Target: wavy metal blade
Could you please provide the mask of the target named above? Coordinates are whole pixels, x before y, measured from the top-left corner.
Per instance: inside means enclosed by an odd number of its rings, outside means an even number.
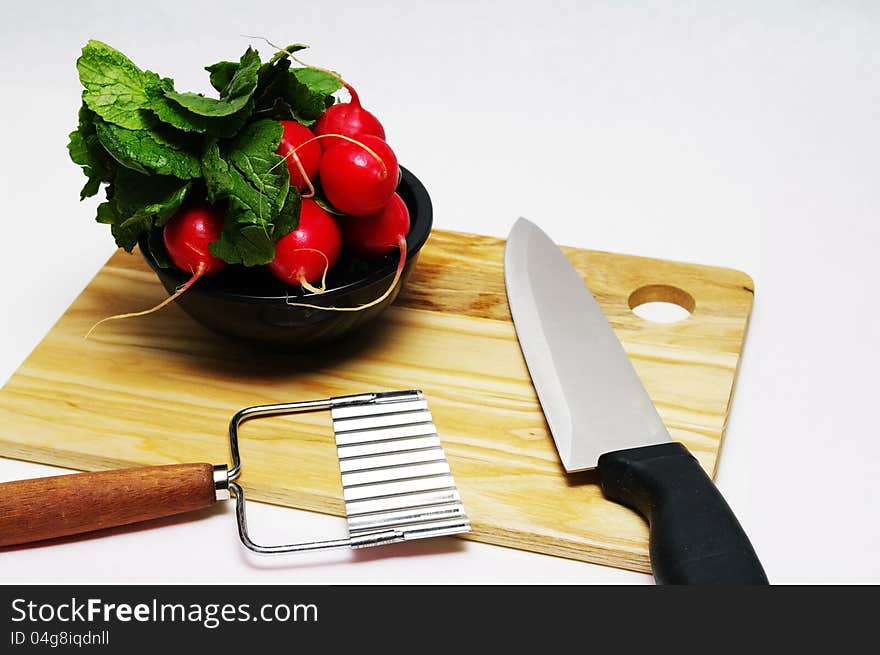
[[[563,465],[570,472],[594,468],[603,453],[633,447],[671,441],[670,436],[617,337],[593,296],[562,251],[542,230],[528,220],[520,218],[512,228],[506,245],[504,267],[508,300],[522,351]]]

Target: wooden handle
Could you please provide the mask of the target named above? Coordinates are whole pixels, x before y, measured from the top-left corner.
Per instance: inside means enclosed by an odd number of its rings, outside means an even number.
[[[213,465],[205,463],[171,465],[134,468],[48,477],[10,482],[0,484],[0,547],[44,540],[164,517],[210,506],[215,502]]]

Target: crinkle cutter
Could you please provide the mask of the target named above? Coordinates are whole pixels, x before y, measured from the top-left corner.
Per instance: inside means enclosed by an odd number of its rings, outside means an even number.
[[[200,463],[144,467],[37,478],[0,484],[0,546],[29,543],[168,516],[203,508],[235,495],[238,530],[241,541],[248,549],[260,553],[284,553],[348,547],[359,548],[415,539],[469,532],[470,526],[423,392],[414,390],[344,396],[321,400],[249,407],[236,413],[228,425],[233,467]],[[279,545],[257,545],[248,535],[244,491],[237,481],[242,469],[238,443],[238,427],[245,421],[262,417],[329,409],[337,446],[349,534],[348,538]]]

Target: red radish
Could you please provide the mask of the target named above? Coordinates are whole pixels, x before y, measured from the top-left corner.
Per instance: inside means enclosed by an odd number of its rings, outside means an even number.
[[[386,255],[399,247],[402,239],[405,245],[405,240],[410,228],[410,219],[408,210],[404,202],[396,192],[388,204],[378,212],[367,216],[348,218],[342,224],[343,237],[346,247],[358,254],[369,257]]]
[[[178,298],[186,291],[202,276],[214,274],[225,268],[226,263],[210,253],[208,246],[219,238],[223,224],[223,217],[219,211],[205,203],[186,206],[163,227],[163,240],[167,251],[174,264],[183,271],[191,273],[190,279],[182,285],[170,296],[150,309],[107,317],[94,324],[85,336],[87,339],[95,328],[106,321],[147,315],[164,307]]]
[[[317,288],[310,284],[324,279],[328,270],[335,264],[340,252],[342,241],[341,233],[337,224],[330,214],[319,206],[314,200],[304,199],[302,205],[298,227],[280,239],[276,244],[276,252],[273,261],[268,264],[269,270],[279,279],[289,284],[303,287],[310,291],[319,292],[324,288]]]
[[[284,120],[280,122],[283,128],[283,135],[276,153],[285,158],[290,176],[290,184],[300,191],[307,191],[314,192],[312,184],[318,173],[323,148],[320,142],[315,139],[315,135],[310,129],[295,121],[288,121]]]
[[[407,244],[406,239],[410,226],[409,211],[402,199],[395,193],[389,203],[376,213],[361,217],[347,217],[343,223],[343,233],[346,246],[357,253],[366,256],[379,256],[387,254],[398,248],[400,254],[395,274],[389,286],[383,294],[372,301],[356,307],[326,307],[301,303],[287,303],[291,305],[325,310],[354,312],[363,310],[378,304],[387,299],[397,286],[406,263]]]
[[[377,212],[388,203],[397,186],[399,179],[398,161],[392,149],[379,137],[363,134],[356,140],[346,140],[327,149],[322,158],[319,170],[323,190],[331,204],[343,213],[353,216],[363,216]]]
[[[354,138],[371,135],[385,140],[385,132],[383,127],[376,117],[362,107],[357,92],[347,83],[343,85],[352,97],[349,103],[338,103],[328,108],[318,119],[315,125],[315,133],[319,135],[329,135],[340,134]],[[341,142],[339,139],[331,139],[324,145],[328,148]]]
[[[177,267],[196,276],[209,275],[219,272],[227,263],[211,254],[208,246],[219,239],[223,224],[223,218],[219,211],[208,205],[201,204],[187,207],[174,216],[163,228],[163,241],[169,256]]]

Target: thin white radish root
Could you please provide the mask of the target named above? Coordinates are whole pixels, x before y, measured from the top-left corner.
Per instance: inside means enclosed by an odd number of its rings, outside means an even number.
[[[300,195],[303,198],[313,198],[316,193],[315,188],[304,167],[299,157],[295,153],[295,148],[289,154],[284,157],[285,161],[289,156],[293,157],[300,173],[308,188],[308,193]]]
[[[300,272],[300,277],[298,281],[299,285],[312,293],[320,294],[326,292],[326,279],[330,266],[329,260],[326,254],[321,250],[312,248],[297,248],[292,252],[314,252],[319,254],[323,258],[325,263],[322,275],[320,287],[313,286],[309,281],[305,279],[304,274]]]
[[[400,254],[398,265],[393,278],[389,286],[382,295],[370,302],[356,307],[345,307],[323,306],[305,303],[300,303],[287,301],[287,305],[328,311],[347,312],[353,312],[362,311],[378,304],[387,299],[396,287],[401,277],[406,261],[406,256],[407,248],[406,237],[402,236],[398,242],[398,246]]]
[[[256,39],[261,40],[271,47],[276,49],[277,52],[283,52],[293,61],[307,68],[312,68],[324,72],[338,80],[343,86],[350,90],[348,83],[343,79],[339,73],[322,67],[308,64],[298,58],[286,49],[275,44],[265,37],[258,35],[240,35],[244,38]]]
[[[378,162],[382,169],[383,174],[383,178],[387,177],[388,173],[387,167],[383,159],[372,149],[364,143],[354,138],[342,134],[334,133],[329,134],[317,135],[311,139],[305,141],[292,149],[290,154],[295,154],[296,151],[313,142],[326,138],[339,138],[357,145],[362,148]]]
[[[153,307],[142,311],[120,314],[103,318],[94,324],[85,335],[83,339],[88,339],[95,329],[100,325],[109,321],[144,316],[156,312],[179,298],[185,292],[203,275],[206,269],[205,264],[200,264],[198,268],[188,281],[176,289],[174,293]]]
[[[269,170],[272,171],[283,163],[285,164],[289,158],[293,157],[298,169],[309,188],[308,194],[303,194],[302,198],[312,198],[315,194],[315,188],[296,153],[300,149],[312,143],[325,138],[339,138],[355,144],[362,148],[378,162],[382,169],[382,174],[383,178],[387,177],[388,173],[387,167],[384,161],[375,151],[365,144],[347,135],[335,134],[317,135],[290,149],[288,153],[283,156],[282,160],[273,165]]]

